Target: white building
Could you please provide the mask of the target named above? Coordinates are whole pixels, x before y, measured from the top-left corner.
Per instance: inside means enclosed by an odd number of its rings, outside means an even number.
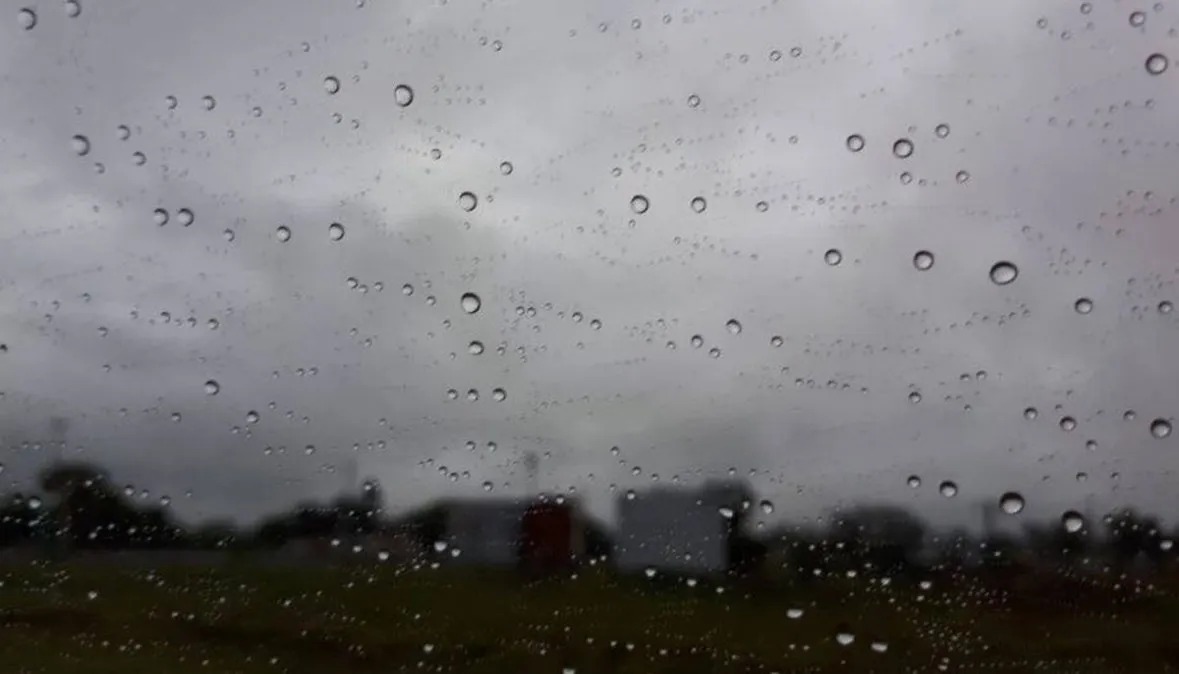
[[[725,572],[730,566],[730,543],[733,533],[739,532],[744,510],[748,507],[749,497],[746,488],[740,483],[714,482],[695,489],[676,487],[659,487],[636,493],[632,499],[625,495],[618,499],[618,527],[614,545],[614,564],[622,572],[638,572],[651,568],[670,572],[701,575]]]

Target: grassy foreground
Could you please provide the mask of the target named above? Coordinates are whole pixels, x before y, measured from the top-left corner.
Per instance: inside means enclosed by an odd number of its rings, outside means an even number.
[[[303,569],[244,566],[153,570],[77,565],[0,566],[0,672],[161,673],[216,672],[382,672],[646,673],[746,672],[1179,672],[1179,593],[1149,583],[1120,580],[1052,582],[1032,578],[998,585],[967,579],[934,579],[932,586],[844,577],[791,588],[736,584],[714,584],[619,578],[589,569],[574,578],[527,581],[511,574],[457,569],[398,570],[387,566]],[[849,645],[836,643],[840,632],[855,637]],[[787,609],[802,609],[802,617],[790,618]]]

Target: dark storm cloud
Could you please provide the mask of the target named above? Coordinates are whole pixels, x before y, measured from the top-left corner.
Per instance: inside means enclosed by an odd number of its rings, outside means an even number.
[[[922,13],[906,5],[731,8],[584,6],[343,5],[299,10],[279,2],[166,7],[151,3],[86,7],[77,20],[46,7],[34,31],[4,26],[0,193],[9,211],[0,236],[0,294],[5,478],[21,483],[49,453],[20,447],[22,439],[49,441],[48,418],[69,417],[66,452],[109,465],[116,480],[171,497],[182,515],[248,518],[374,475],[397,508],[443,494],[520,493],[529,486],[522,457],[538,454],[542,488],[580,493],[602,514],[619,491],[679,478],[689,484],[735,471],[778,504],[778,515],[809,514],[863,498],[911,503],[933,519],[970,521],[1002,491],[1025,491],[1030,515],[1051,516],[1066,506],[1135,502],[1170,512],[1174,441],[1150,438],[1148,420],[1175,414],[1174,370],[1164,356],[1176,320],[1156,307],[1174,293],[1170,149],[1175,92],[1140,66],[1161,35],[1129,32],[1113,7],[1084,18],[1070,8],[1046,15],[1016,2]],[[1016,263],[1020,277],[1009,287],[992,284],[987,271],[999,259]],[[951,502],[935,493],[940,479],[957,480],[961,495]],[[393,92],[399,82],[414,87],[414,103],[399,108]],[[482,297],[480,312],[466,315],[458,300],[467,291]],[[914,269],[915,251],[933,251],[932,270]],[[79,157],[69,139],[87,135],[90,152]],[[914,143],[911,158],[892,152],[901,137]],[[1080,295],[1095,302],[1088,316],[1072,308]],[[852,132],[866,139],[859,153],[845,146]],[[1080,422],[1072,433],[1057,426],[1066,413]],[[650,205],[641,215],[629,205],[637,193]],[[463,191],[478,197],[473,211],[459,205]],[[924,477],[920,491],[904,486],[909,473]],[[345,226],[343,240],[329,240],[331,222]],[[151,219],[156,207],[170,212],[162,228]]]

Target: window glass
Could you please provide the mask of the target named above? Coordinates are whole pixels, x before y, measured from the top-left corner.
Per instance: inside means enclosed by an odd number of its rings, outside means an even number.
[[[598,2],[23,0],[0,10],[0,657],[19,671],[419,671],[486,672],[1169,671],[1179,660],[1163,621],[1175,612],[1177,312],[1179,101],[1175,7],[1168,3]]]

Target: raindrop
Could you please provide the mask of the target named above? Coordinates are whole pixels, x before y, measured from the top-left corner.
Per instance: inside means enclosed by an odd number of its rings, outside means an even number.
[[[67,17],[72,18],[77,18],[81,13],[82,9],[79,0],[67,0],[64,4]]]
[[[34,10],[30,8],[23,8],[18,11],[17,20],[18,18],[18,25],[25,30],[30,30],[35,27],[37,20],[37,16]]]
[[[178,423],[182,421],[182,417],[181,413],[177,412],[173,412],[171,415],[171,421]]]
[[[913,144],[910,140],[902,138],[894,142],[893,149],[893,153],[897,158],[905,159],[909,157],[913,154],[914,148]]]
[[[464,211],[471,212],[476,208],[478,202],[477,198],[472,192],[464,191],[459,196],[458,201],[459,205]]]
[[[191,225],[194,220],[194,214],[189,208],[182,208],[177,211],[177,220],[181,225],[186,227]]]
[[[1144,12],[1140,11],[1134,11],[1129,16],[1129,22],[1131,26],[1138,27],[1142,26],[1146,20],[1146,16]]]
[[[783,344],[783,339],[780,335],[775,335],[771,337],[770,343],[772,347],[776,348],[780,348]]]
[[[731,507],[723,506],[718,508],[718,512],[723,519],[730,520],[734,518],[735,512]]]
[[[140,151],[137,151],[132,154],[133,163],[138,166],[143,166],[146,162],[146,157],[144,153]]]
[[[938,138],[945,138],[949,136],[950,130],[949,125],[943,123],[939,124],[935,127],[935,133]]]
[[[701,213],[705,211],[707,206],[706,200],[702,197],[698,196],[691,200],[690,205],[693,211],[697,213]]]
[[[1038,410],[1034,407],[1028,407],[1024,409],[1023,415],[1025,419],[1030,421],[1035,420],[1038,416]]]
[[[789,608],[786,612],[787,618],[794,620],[800,619],[804,614],[804,610],[800,608]]]
[[[916,253],[913,258],[913,264],[916,269],[920,271],[926,271],[932,268],[934,264],[934,257],[932,253],[925,250],[921,250]]]
[[[401,290],[403,295],[408,296],[413,295],[414,289],[412,285],[407,283],[403,285]]]
[[[772,514],[774,511],[774,505],[771,501],[767,500],[762,500],[759,505],[762,512],[766,515]]]
[[[648,198],[640,194],[633,196],[630,202],[630,206],[633,212],[637,214],[642,214],[648,211],[649,205]]]
[[[1080,314],[1089,314],[1093,308],[1093,303],[1091,299],[1083,297],[1075,300],[1074,307],[1075,311]]]
[[[210,379],[205,382],[204,386],[204,390],[207,395],[215,395],[220,392],[220,387],[219,383],[215,380]]]
[[[229,229],[225,229],[223,232],[223,238],[227,241],[233,241],[235,238],[235,234],[233,230]]]
[[[131,131],[129,127],[125,125],[119,125],[116,130],[117,135],[118,139],[123,141],[128,140],[131,134]]]
[[[460,305],[464,312],[468,314],[473,314],[479,311],[481,307],[481,300],[478,295],[469,292],[463,294],[460,299]]]
[[[162,208],[158,208],[153,211],[153,220],[157,225],[162,226],[168,222],[169,217],[167,211]]]
[[[1173,305],[1171,301],[1166,300],[1159,302],[1157,308],[1158,312],[1162,314],[1170,314],[1173,309]]]
[[[174,95],[169,95],[165,97],[165,102],[168,109],[175,109],[178,105],[178,100]]]
[[[840,264],[842,260],[842,253],[837,249],[832,248],[826,251],[824,255],[825,263],[831,266],[836,266]]]
[[[414,92],[408,85],[400,84],[394,88],[394,98],[397,105],[401,107],[407,107],[414,101]]]
[[[1172,424],[1168,420],[1161,418],[1157,418],[1151,422],[1150,429],[1151,434],[1156,438],[1161,439],[1168,437],[1172,431]]]
[[[848,646],[854,642],[855,638],[848,628],[840,626],[835,637],[836,642],[841,646]]]
[[[970,174],[964,170],[960,170],[955,174],[955,178],[958,183],[963,184],[970,180]]]
[[[342,224],[333,222],[329,225],[328,232],[330,241],[339,241],[345,237],[345,229]]]
[[[1025,503],[1024,498],[1019,494],[1015,492],[1007,492],[1001,495],[999,502],[1000,507],[1004,513],[1011,515],[1015,515],[1019,513],[1024,509]]]
[[[887,652],[888,648],[888,643],[881,641],[873,641],[870,645],[871,651],[878,653],[883,653]]]
[[[920,392],[916,391],[911,391],[908,395],[908,399],[910,403],[916,404],[921,402],[922,398]]]
[[[710,357],[715,359],[721,357],[721,350],[717,347],[711,347],[708,353]]]
[[[772,50],[769,55],[769,60],[776,62],[780,60],[782,56],[782,52],[779,50]]]
[[[1136,412],[1133,410],[1126,410],[1123,414],[1123,420],[1128,422],[1133,421],[1136,417]]]
[[[202,97],[202,104],[206,110],[212,110],[216,107],[216,102],[214,97],[210,95],[206,95]]]
[[[846,147],[853,152],[859,152],[865,147],[865,139],[860,134],[851,134],[846,139]]]
[[[1166,56],[1160,53],[1153,53],[1146,60],[1145,65],[1147,72],[1152,75],[1160,75],[1168,68],[1168,60]]]
[[[954,482],[946,480],[939,485],[939,491],[941,495],[947,498],[952,498],[956,496],[958,492],[958,486]]]
[[[1077,424],[1076,420],[1070,416],[1065,416],[1060,419],[1059,425],[1061,429],[1067,432],[1071,432],[1076,428]]]
[[[1075,533],[1081,530],[1084,525],[1084,520],[1081,514],[1070,509],[1063,514],[1061,520],[1066,532],[1071,533]]]
[[[740,334],[742,330],[742,324],[735,319],[731,319],[726,322],[726,328],[729,332],[734,335]]]
[[[704,341],[701,335],[696,335],[691,336],[690,343],[693,348],[699,348],[703,346]]]
[[[288,227],[284,226],[279,226],[276,230],[276,236],[280,242],[286,242],[290,240],[291,236],[291,231]]]
[[[88,154],[90,150],[90,143],[87,137],[79,134],[80,135],[74,135],[71,140],[71,147],[76,154],[80,156],[84,156]]]
[[[472,388],[468,390],[466,395],[468,400],[473,402],[479,400],[479,393],[477,389]]]
[[[915,489],[919,488],[921,486],[922,482],[921,478],[916,475],[910,475],[907,479],[907,484],[910,488]]]
[[[499,167],[501,174],[505,175],[509,175],[513,172],[514,168],[512,164],[507,161],[502,161]]]
[[[503,402],[506,398],[506,391],[502,388],[495,388],[492,392],[492,396],[493,400],[497,402]]]
[[[329,94],[336,94],[340,89],[340,82],[335,76],[329,76],[324,79],[323,83],[325,91]]]
[[[994,264],[991,268],[989,273],[991,281],[998,285],[1006,285],[1012,283],[1018,276],[1018,268],[1012,263],[1005,261],[1001,261]]]
[[[688,97],[687,102],[688,106],[692,108],[696,108],[700,105],[701,101],[700,96],[693,94]]]
[[[481,355],[484,351],[484,346],[482,342],[475,340],[477,341],[471,341],[468,346],[468,353],[472,355]]]

